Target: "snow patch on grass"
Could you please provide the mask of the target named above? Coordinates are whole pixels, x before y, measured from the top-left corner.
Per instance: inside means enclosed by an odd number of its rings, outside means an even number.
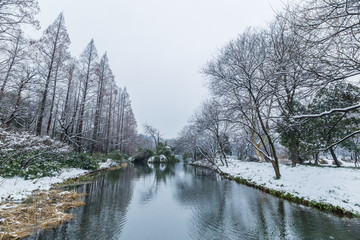
[[[64,181],[65,179],[70,178],[76,177],[83,174],[87,172],[86,170],[73,168],[69,169],[64,169],[58,176],[52,177],[46,177],[38,179],[30,180],[25,180],[21,178],[17,177],[11,178],[4,178],[0,177],[0,203],[6,200],[20,201],[30,195],[33,191],[38,189],[41,190],[49,190],[53,184],[59,183]]]
[[[235,177],[240,177],[248,180],[257,185],[262,185],[268,188],[289,193],[295,196],[302,197],[311,201],[321,202],[326,203],[343,208],[348,211],[359,214],[360,212],[360,169],[346,168],[319,167],[299,165],[295,167],[284,165],[280,165],[281,179],[275,181],[273,168],[270,163],[244,162],[233,159],[229,159],[229,166],[218,166],[221,171]],[[196,162],[196,164],[209,167],[209,164],[201,162]]]
[[[49,190],[53,184],[61,183],[65,180],[70,178],[74,178],[89,172],[86,170],[75,168],[70,168],[68,169],[63,169],[57,176],[51,177],[46,177],[35,179],[25,180],[19,177],[7,178],[0,177],[0,203],[7,200],[16,201],[20,201],[31,195],[34,190]],[[99,169],[108,168],[119,165],[111,159],[107,159],[107,161],[99,164]]]
[[[99,165],[99,169],[108,168],[112,167],[118,164],[115,163],[117,162],[115,162],[111,159],[108,158],[106,162],[101,162]]]

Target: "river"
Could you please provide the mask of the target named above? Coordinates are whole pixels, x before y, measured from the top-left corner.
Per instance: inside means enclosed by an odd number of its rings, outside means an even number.
[[[176,164],[160,165],[138,165],[119,170],[106,172],[98,176],[92,183],[76,187],[76,191],[84,192],[88,194],[84,199],[86,206],[72,210],[75,219],[53,230],[41,231],[27,239],[45,239],[98,240],[123,239],[127,240],[138,239],[150,240],[155,239],[173,240],[198,239],[333,239],[360,239],[360,219],[342,218],[307,207],[283,200],[249,187],[222,178],[218,175],[207,170],[188,166],[184,161]]]

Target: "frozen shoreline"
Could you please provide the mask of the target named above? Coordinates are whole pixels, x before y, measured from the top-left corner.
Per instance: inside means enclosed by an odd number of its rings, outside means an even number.
[[[68,169],[64,169],[59,175],[52,177],[45,177],[37,179],[25,180],[19,177],[10,178],[6,178],[0,177],[0,205],[4,201],[8,200],[15,201],[20,201],[31,195],[34,190],[49,190],[53,184],[60,183],[69,178],[77,177],[84,174],[88,172],[88,170],[79,169],[75,168]],[[112,160],[108,159],[107,162],[100,163],[99,169],[107,168],[114,164]]]
[[[357,215],[360,215],[360,169],[348,168],[317,167],[300,165],[293,167],[285,165],[280,165],[281,179],[277,180],[274,179],[274,171],[272,165],[269,163],[245,162],[232,159],[228,159],[229,167],[218,165],[220,171],[233,177],[239,177],[259,186],[263,186],[273,190],[282,191],[307,200],[330,204],[334,206],[338,206]],[[197,161],[193,163],[195,165],[215,168],[206,162]]]

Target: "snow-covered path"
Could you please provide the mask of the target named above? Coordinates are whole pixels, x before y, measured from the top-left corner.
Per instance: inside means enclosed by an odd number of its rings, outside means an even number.
[[[288,192],[295,196],[302,197],[311,201],[312,200],[331,204],[335,206],[339,206],[354,213],[360,213],[360,169],[346,168],[320,167],[305,166],[301,165],[294,167],[284,165],[280,165],[281,179],[277,180],[274,179],[274,171],[272,165],[269,163],[245,162],[229,159],[229,167],[223,166],[218,166],[221,171],[235,177],[240,177],[248,180],[257,185],[262,185],[270,189]],[[195,164],[204,164],[198,162]]]

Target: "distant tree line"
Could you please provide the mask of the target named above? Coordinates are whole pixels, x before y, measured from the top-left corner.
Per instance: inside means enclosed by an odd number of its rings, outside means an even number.
[[[111,150],[118,150],[125,153],[132,153],[136,150],[134,142],[137,134],[137,124],[132,110],[130,98],[126,88],[117,87],[106,52],[99,58],[94,41],[92,39],[78,58],[72,57],[69,51],[70,39],[66,28],[63,14],[61,12],[52,24],[45,29],[41,38],[37,40],[25,39],[22,29],[24,25],[34,25],[37,29],[39,25],[33,16],[40,11],[36,0],[23,0],[19,1],[3,0],[0,4],[0,118],[2,127],[10,127],[33,132],[39,135],[47,135],[73,145],[77,151],[100,152],[107,152]]]
[[[330,152],[336,165],[341,166],[334,150],[337,146],[352,152],[356,161],[359,153],[358,135],[360,131],[359,104],[360,96],[359,80],[360,68],[360,1],[340,0],[306,0],[299,3],[288,4],[265,29],[249,28],[221,48],[217,56],[207,63],[203,70],[207,85],[212,94],[212,98],[203,104],[180,134],[177,144],[184,152],[191,152],[194,159],[201,158],[213,162],[219,159],[223,164],[227,164],[226,150],[241,157],[245,155],[255,156],[259,160],[271,162],[274,168],[276,178],[280,178],[279,159],[278,149],[285,149],[293,166],[307,159],[315,159],[316,163],[320,152]]]

